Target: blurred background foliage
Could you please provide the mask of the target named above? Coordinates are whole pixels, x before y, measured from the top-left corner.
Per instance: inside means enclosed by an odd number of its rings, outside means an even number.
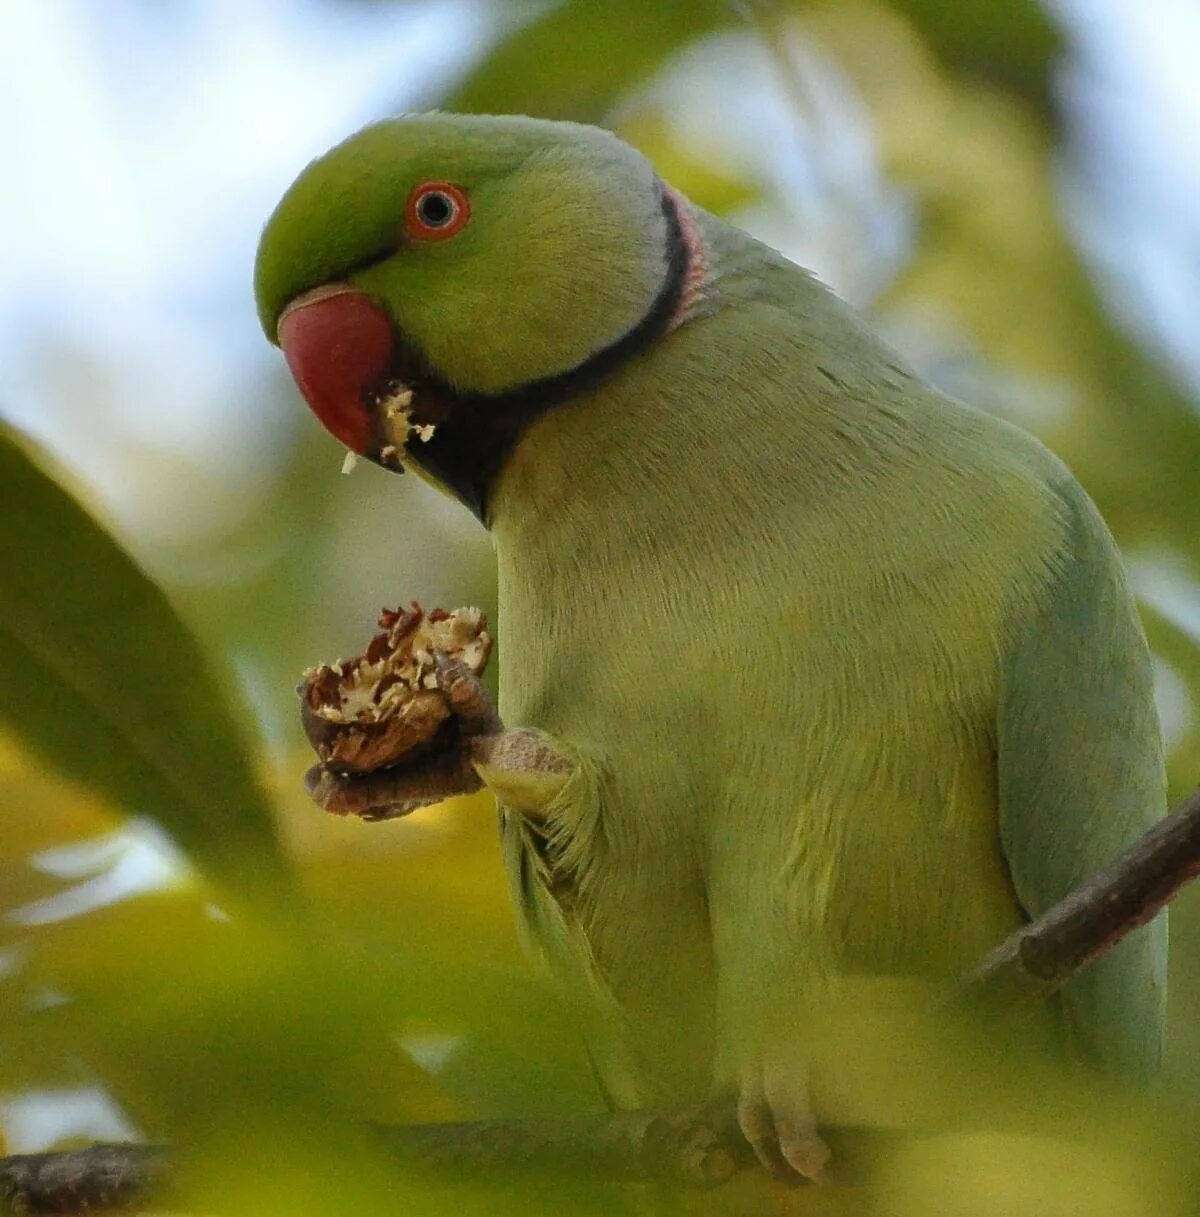
[[[1071,465],[1107,516],[1127,556],[1155,651],[1174,799],[1194,786],[1200,769],[1200,353],[1193,324],[1200,302],[1200,92],[1185,49],[1200,40],[1200,16],[1191,0],[990,0],[812,0],[428,0],[270,0],[0,3],[0,147],[7,175],[0,285],[0,404],[19,439],[0,445],[4,572],[0,593],[0,1125],[19,1151],[84,1139],[147,1136],[180,1144],[192,1206],[214,1212],[562,1210],[569,1199],[540,1187],[519,1194],[390,1175],[356,1129],[356,1119],[411,1121],[588,1109],[599,1102],[568,1021],[517,948],[506,903],[490,805],[472,797],[384,827],[325,819],[302,796],[306,756],[291,691],[303,666],[358,649],[382,603],[495,604],[490,551],[465,511],[372,467],[339,477],[340,452],[305,410],[254,322],[249,282],[256,233],[275,199],[307,159],[373,116],[427,106],[569,118],[609,125],[646,152],[672,184],[806,264],[861,309],[934,383],[1034,430]],[[1071,1136],[1026,1112],[1016,1129],[942,1130],[894,1153],[878,1191],[823,1194],[823,1213],[1159,1213],[1200,1209],[1192,1164],[1200,1064],[1200,901],[1188,892],[1176,903],[1166,1115],[1079,1087],[1065,1106]],[[983,1075],[943,1068],[923,1078],[921,1110],[955,1109]],[[569,1196],[571,1210],[621,1212],[628,1199],[602,1188]],[[889,1121],[904,1125],[904,1102],[878,1094]],[[87,506],[133,562],[58,487]],[[879,1053],[898,1050],[900,1031],[883,1031]]]

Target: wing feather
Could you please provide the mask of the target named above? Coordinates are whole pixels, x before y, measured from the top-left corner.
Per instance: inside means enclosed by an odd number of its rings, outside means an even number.
[[[1164,772],[1149,652],[1111,535],[1083,490],[1073,481],[1057,485],[1068,520],[1067,559],[1049,603],[1019,632],[1004,659],[997,731],[1000,841],[1019,900],[1030,915],[1037,915],[1102,866],[1165,812]],[[1156,1072],[1161,1056],[1164,1016],[1167,927],[1165,914],[1074,979],[1062,992],[1069,1033],[1081,1054],[1116,1075],[1142,1079]]]

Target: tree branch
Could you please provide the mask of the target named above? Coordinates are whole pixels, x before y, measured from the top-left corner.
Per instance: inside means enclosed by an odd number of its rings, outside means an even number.
[[[1090,878],[1039,917],[1011,935],[966,976],[958,995],[968,1001],[980,1000],[1014,1006],[1046,998],[1087,965],[1117,945],[1128,934],[1149,922],[1200,872],[1200,793],[1198,789],[1121,853],[1107,869]]]
[[[607,1112],[542,1120],[493,1120],[451,1124],[376,1127],[390,1155],[429,1168],[449,1168],[459,1172],[538,1170],[601,1178],[611,1181],[641,1181],[657,1178],[692,1187],[708,1187],[725,1181],[735,1173],[746,1147],[741,1141],[732,1109],[718,1107],[696,1110]]]
[[[161,1147],[135,1144],[98,1144],[80,1150],[11,1156],[0,1160],[0,1212],[16,1214],[67,1214],[132,1208],[156,1193],[169,1178],[170,1164],[167,1151]]]
[[[382,1126],[377,1131],[388,1152],[401,1163],[462,1174],[546,1170],[616,1181],[661,1179],[701,1188],[724,1182],[750,1158],[731,1109],[676,1112],[646,1111],[603,1113],[544,1121],[502,1120],[430,1125]],[[1137,928],[1149,922],[1200,870],[1200,789],[1121,854],[1108,869],[1085,882],[1041,916],[1010,936],[964,979],[955,996],[959,1001],[984,1001],[1010,1008],[1043,999]],[[170,1180],[170,1156],[164,1147],[115,1143],[66,1152],[14,1156],[0,1160],[0,1201],[13,1213],[29,1214],[94,1212],[140,1204]]]
[[[537,1171],[602,1179],[609,1182],[662,1180],[689,1187],[709,1187],[727,1180],[751,1154],[740,1138],[732,1109],[717,1108],[684,1112],[607,1112],[547,1120],[498,1120],[422,1125],[376,1126],[373,1130],[397,1165],[466,1174],[495,1176]],[[23,1214],[64,1214],[134,1208],[155,1198],[171,1182],[171,1159],[167,1147],[135,1144],[98,1144],[80,1150],[13,1156],[0,1160],[0,1211]]]

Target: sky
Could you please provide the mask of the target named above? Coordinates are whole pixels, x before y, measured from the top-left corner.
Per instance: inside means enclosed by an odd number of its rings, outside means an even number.
[[[250,281],[257,234],[278,197],[305,162],[373,116],[411,104],[475,52],[484,25],[481,6],[468,0],[403,5],[342,5],[306,0],[107,0],[101,5],[79,0],[0,0],[0,113],[0,162],[8,168],[0,215],[6,238],[0,251],[0,411],[46,442],[92,485],[124,530],[187,529],[189,515],[208,528],[219,523],[218,502],[206,518],[160,503],[161,511],[149,513],[134,456],[179,458],[221,469],[230,482],[255,474],[279,456],[266,441],[280,426],[261,387],[271,355],[254,315]]]
[[[1180,377],[1200,399],[1200,348],[1195,321],[1200,300],[1200,78],[1195,54],[1200,45],[1200,0],[1054,0],[1053,6],[1067,23],[1077,47],[1075,59],[1060,72],[1060,97],[1077,124],[1078,137],[1071,167],[1081,179],[1068,193],[1078,232],[1098,267],[1110,273],[1135,313],[1130,318],[1133,330],[1168,353]]]

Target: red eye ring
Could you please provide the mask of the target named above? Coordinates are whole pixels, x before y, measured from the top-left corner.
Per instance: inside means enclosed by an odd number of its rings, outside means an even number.
[[[405,209],[405,222],[408,235],[412,238],[425,241],[443,240],[454,235],[464,227],[470,218],[470,207],[466,194],[458,187],[448,182],[432,181],[419,184],[410,193]]]

